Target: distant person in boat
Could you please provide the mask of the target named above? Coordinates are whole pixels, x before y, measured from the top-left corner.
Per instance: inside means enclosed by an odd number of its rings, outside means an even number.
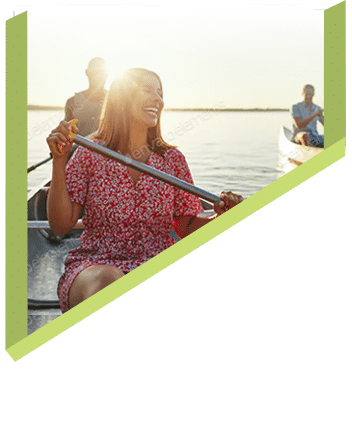
[[[53,156],[51,185],[47,205],[49,224],[55,234],[65,234],[75,226],[83,206],[85,229],[81,237],[81,245],[76,249],[70,251],[65,261],[65,270],[59,281],[58,292],[62,311],[65,312],[147,261],[175,243],[170,233],[173,229],[180,238],[185,237],[241,202],[243,198],[230,192],[221,193],[222,201],[214,205],[215,214],[210,217],[198,217],[203,210],[199,198],[151,177],[79,146],[65,168],[68,153],[72,143],[68,122],[63,121],[48,135],[47,142]],[[160,127],[160,116],[164,106],[162,84],[157,74],[144,69],[129,69],[112,83],[103,108],[101,121],[95,141],[107,147],[188,182],[192,183],[192,177],[184,156],[180,151],[163,140]],[[79,130],[73,127],[75,134]]]
[[[77,125],[81,135],[85,136],[97,130],[99,125],[99,120],[104,100],[107,92],[104,88],[105,83],[107,79],[107,70],[105,60],[101,58],[93,58],[89,63],[85,72],[88,78],[89,88],[81,92],[77,93],[72,97],[67,100],[65,107],[65,121],[69,121],[73,119],[78,119],[79,123]]]
[[[293,140],[298,143],[307,146],[313,146],[323,148],[324,146],[324,136],[319,134],[317,128],[317,121],[324,125],[323,109],[317,105],[313,103],[313,98],[315,90],[313,86],[309,84],[304,86],[302,94],[304,98],[304,100],[292,106],[292,115],[294,122],[293,131],[294,129]]]

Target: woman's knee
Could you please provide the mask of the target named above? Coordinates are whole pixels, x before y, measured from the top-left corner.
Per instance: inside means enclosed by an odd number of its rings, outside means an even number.
[[[70,290],[69,297],[70,307],[73,307],[109,285],[120,278],[125,274],[122,271],[112,266],[105,266],[102,265],[98,266],[90,266],[79,274],[73,283]]]
[[[106,266],[103,265],[99,266],[92,266],[93,277],[92,275],[92,277],[95,283],[103,288],[107,286],[122,277],[124,274],[123,272],[115,267],[111,266]]]

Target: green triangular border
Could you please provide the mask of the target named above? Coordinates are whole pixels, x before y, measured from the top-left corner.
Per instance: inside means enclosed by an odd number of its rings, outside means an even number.
[[[25,13],[6,21],[6,72],[7,76],[5,101],[7,118],[6,117],[5,198],[5,228],[6,232],[5,249],[6,266],[5,289],[6,311],[5,336],[5,347],[7,352],[15,362],[102,308],[235,225],[338,161],[346,155],[346,125],[345,121],[346,109],[346,62],[342,45],[346,45],[346,1],[325,11],[325,110],[328,123],[325,128],[325,136],[327,148],[320,154],[252,196],[236,208],[175,245],[118,281],[118,294],[115,285],[111,285],[98,294],[41,328],[27,337],[27,256],[23,249],[27,243],[26,210],[26,187],[24,170],[27,166],[26,155],[19,155],[20,145],[27,145],[26,81],[27,58],[26,54],[27,14]],[[332,74],[335,86],[337,75],[341,85],[338,97],[333,96],[330,80]],[[335,122],[334,130],[331,130],[330,120]],[[327,67],[327,57],[334,62]],[[17,134],[14,142],[13,133]],[[19,98],[14,99],[16,92]],[[12,203],[15,198],[18,204]]]

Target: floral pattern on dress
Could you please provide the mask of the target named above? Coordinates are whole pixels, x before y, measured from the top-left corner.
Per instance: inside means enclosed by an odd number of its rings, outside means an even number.
[[[139,266],[175,243],[174,239],[169,235],[173,228],[173,220],[175,216],[194,216],[203,211],[200,200],[196,197],[145,174],[141,173],[138,180],[134,182],[127,167],[115,161],[79,146],[66,166],[66,183],[71,200],[84,206],[83,224],[85,228],[81,236],[81,243],[79,247],[69,252],[65,261],[65,270],[59,281],[58,294],[62,311],[67,311],[69,307],[68,297],[71,286],[77,275],[88,267],[94,265],[111,265],[127,273]],[[170,147],[163,157],[151,152],[146,164],[193,184],[192,176],[184,156],[179,150]]]

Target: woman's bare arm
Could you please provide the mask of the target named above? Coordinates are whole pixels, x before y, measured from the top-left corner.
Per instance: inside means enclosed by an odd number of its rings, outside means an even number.
[[[68,154],[72,145],[72,140],[70,137],[70,129],[75,132],[79,131],[74,127],[71,128],[67,122],[62,121],[58,127],[51,132],[47,139],[50,150],[53,156],[52,169],[52,177],[50,189],[47,202],[47,212],[50,227],[55,234],[61,235],[66,233],[71,230],[78,220],[81,210],[81,205],[71,201],[66,185],[65,170]]]
[[[50,227],[55,234],[60,235],[64,234],[70,231],[78,221],[82,206],[71,201],[66,185],[65,174],[65,167],[53,161],[52,179],[47,202],[47,213]]]
[[[211,216],[199,217],[193,216],[174,217],[174,226],[176,234],[180,237],[183,238],[187,236],[196,230],[208,223],[212,220],[218,216],[215,214]]]
[[[200,228],[214,219],[225,212],[238,204],[244,200],[242,196],[236,195],[231,192],[222,192],[221,195],[222,201],[214,204],[214,208],[215,214],[208,216],[201,217],[193,216],[174,217],[174,226],[176,234],[180,237],[183,238]]]

